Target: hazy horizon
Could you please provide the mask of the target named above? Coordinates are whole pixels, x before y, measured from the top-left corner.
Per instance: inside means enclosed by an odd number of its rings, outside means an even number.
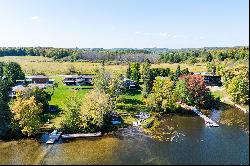
[[[119,48],[167,48],[171,49],[192,48],[249,46],[249,2],[246,0],[190,0],[186,1],[182,0],[122,0],[118,1],[112,0],[70,0],[56,0],[52,1],[46,0],[25,0],[21,1],[15,0],[0,0],[0,47],[43,47],[66,48],[102,48],[106,49]]]

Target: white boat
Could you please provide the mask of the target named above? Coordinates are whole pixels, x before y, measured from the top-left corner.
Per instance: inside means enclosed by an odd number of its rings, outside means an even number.
[[[56,141],[58,141],[62,133],[63,132],[57,132],[59,131],[55,130],[53,132],[49,134],[49,138],[47,142],[45,143],[50,144],[52,144]]]
[[[206,120],[205,125],[208,127],[219,127],[219,125],[218,124],[207,121]]]
[[[150,117],[150,114],[148,113],[141,112],[138,114],[134,116],[140,119],[146,119]]]
[[[46,143],[47,144],[53,144],[56,140],[56,138],[49,138],[48,142],[47,140]]]
[[[139,121],[135,122],[133,122],[133,126],[136,127],[140,126],[141,124],[141,122]]]

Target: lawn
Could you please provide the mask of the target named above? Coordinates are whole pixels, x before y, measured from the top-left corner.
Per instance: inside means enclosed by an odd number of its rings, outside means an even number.
[[[63,77],[62,77],[56,76],[58,77],[51,77],[54,78],[56,83],[58,83],[58,87],[55,89],[50,102],[49,103],[50,105],[54,105],[63,110],[64,108],[65,110],[65,104],[67,100],[68,97],[74,93],[76,93],[77,96],[79,96],[79,98],[84,98],[85,94],[89,92],[93,87],[91,86],[67,86],[62,83]],[[72,88],[82,88],[79,90],[75,90]]]
[[[58,111],[54,113],[50,112],[46,112],[45,115],[49,120],[50,118],[50,124],[44,124],[44,126],[42,128],[46,130],[47,129],[53,128],[54,125],[56,128],[60,128],[61,126],[61,124],[60,124],[64,116],[65,104],[66,103],[68,98],[74,93],[81,99],[83,99],[86,94],[92,89],[92,86],[67,86],[62,83],[63,77],[55,76],[57,77],[50,77],[54,79],[55,79],[55,83],[58,83],[58,86],[54,91],[50,101],[49,100],[49,104],[57,107],[58,109]],[[79,90],[74,90],[71,88],[83,88]]]
[[[129,91],[119,97],[119,101],[117,105],[117,110],[116,110],[121,116],[124,122],[124,124],[130,125],[134,122],[139,120],[134,117],[136,113],[142,112],[146,112],[150,111],[146,108],[144,101],[141,91],[142,90],[129,90]]]

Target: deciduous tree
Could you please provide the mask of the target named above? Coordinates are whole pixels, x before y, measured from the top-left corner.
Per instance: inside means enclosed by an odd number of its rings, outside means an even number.
[[[14,122],[15,120],[18,124],[23,134],[29,136],[36,134],[39,130],[40,124],[41,126],[40,118],[40,114],[42,111],[42,105],[41,103],[37,103],[34,96],[33,96],[28,99],[25,99],[17,98],[14,102],[12,106],[11,110],[14,116]]]

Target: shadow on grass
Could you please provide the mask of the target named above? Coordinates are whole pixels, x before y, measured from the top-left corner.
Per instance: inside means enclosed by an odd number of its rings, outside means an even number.
[[[41,121],[45,123],[46,122],[47,122],[49,118],[50,120],[56,118],[56,117],[60,117],[62,115],[60,114],[62,110],[56,105],[50,105],[50,109],[46,111],[43,112],[41,119]]]
[[[139,89],[136,90],[128,89],[126,92],[127,95],[136,95],[141,94],[141,90]]]
[[[93,89],[93,87],[71,87],[68,89],[73,90],[84,90],[87,89],[85,90],[89,89]]]

